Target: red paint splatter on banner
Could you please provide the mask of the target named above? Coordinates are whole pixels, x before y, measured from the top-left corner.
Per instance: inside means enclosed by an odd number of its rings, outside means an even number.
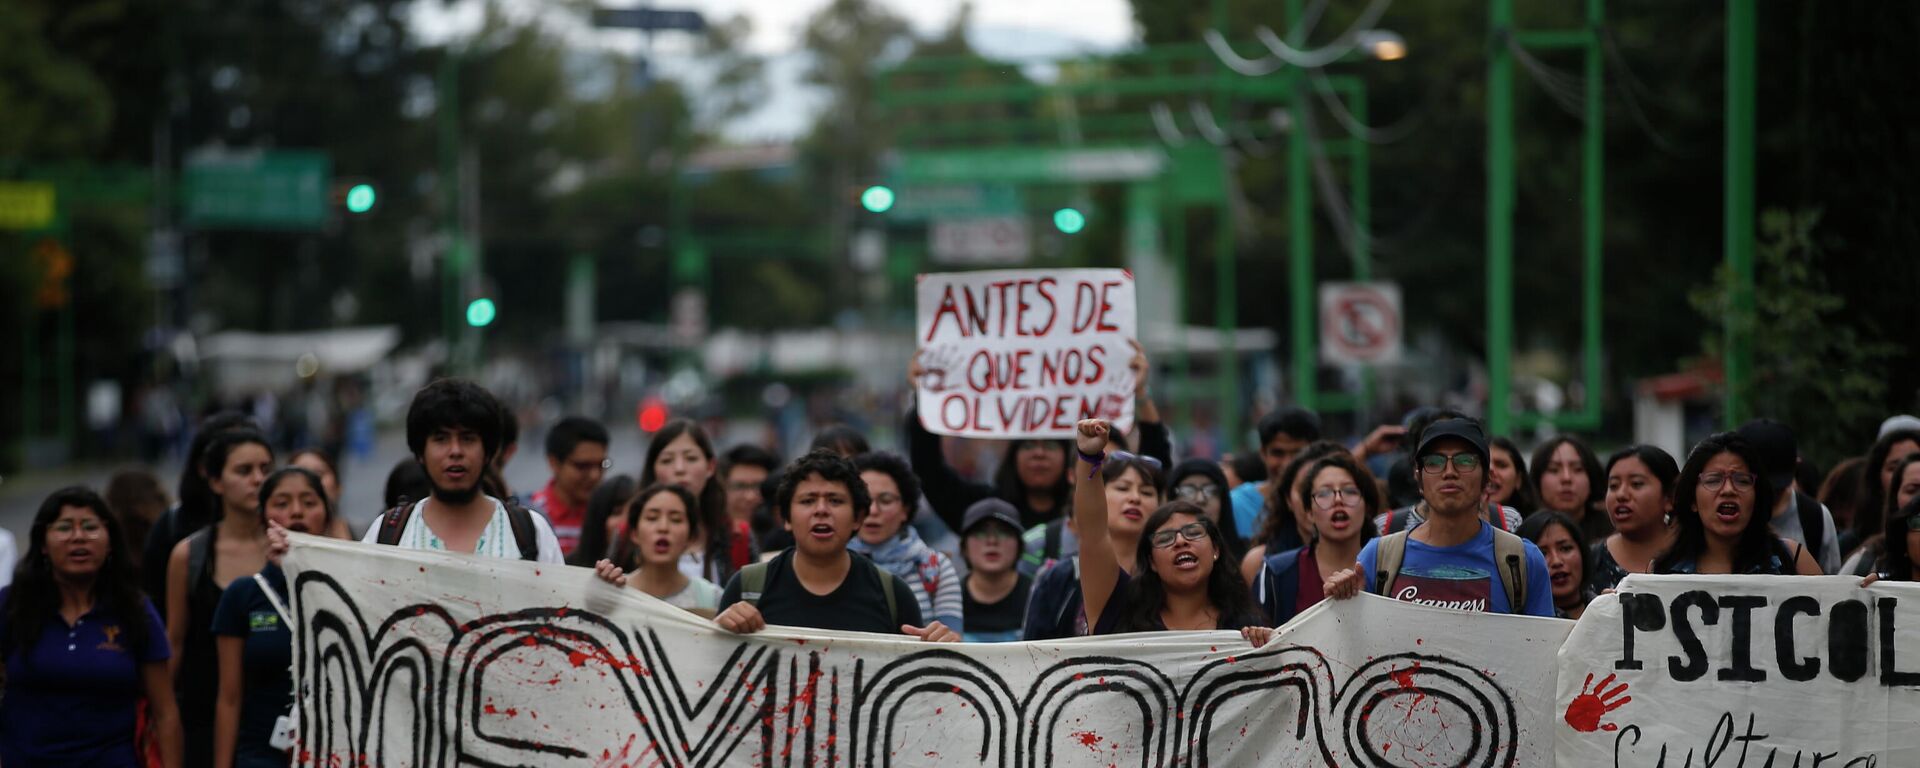
[[[1404,689],[1409,689],[1414,688],[1414,675],[1420,668],[1420,663],[1416,661],[1411,667],[1391,672],[1390,675],[1399,686]]]
[[[1077,731],[1069,734],[1074,738],[1082,745],[1087,747],[1091,750],[1097,752],[1098,746],[1104,739],[1098,734],[1091,731]]]

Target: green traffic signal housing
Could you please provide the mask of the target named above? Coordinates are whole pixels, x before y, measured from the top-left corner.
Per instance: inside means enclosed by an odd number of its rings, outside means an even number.
[[[376,191],[371,184],[357,184],[350,188],[345,197],[345,206],[349,212],[357,214],[366,213],[372,209],[376,200]]]
[[[884,185],[869,186],[862,194],[860,200],[863,207],[871,213],[883,213],[892,208],[896,199],[895,193],[891,188]]]
[[[1070,235],[1078,233],[1085,228],[1087,221],[1085,214],[1073,207],[1065,207],[1056,211],[1053,216],[1053,221],[1056,227],[1060,232]]]
[[[485,327],[491,324],[496,317],[497,310],[494,302],[488,298],[478,298],[470,302],[466,310],[466,321],[472,327]]]

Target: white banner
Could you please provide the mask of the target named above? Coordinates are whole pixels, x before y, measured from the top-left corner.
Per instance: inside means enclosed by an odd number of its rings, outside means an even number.
[[[1069,438],[1081,418],[1104,418],[1130,431],[1134,412],[1133,392],[1136,376],[1128,367],[1134,353],[1128,341],[1137,337],[1136,299],[1132,275],[1124,270],[1086,269],[1078,270],[1016,270],[923,274],[918,279],[916,338],[925,375],[916,383],[921,424],[934,433],[986,438]]]
[[[741,637],[638,593],[599,583],[588,570],[297,537],[286,564],[299,618],[294,662],[301,705],[296,765],[403,766],[919,766],[923,765],[1046,766],[1543,766],[1552,761],[1554,654],[1573,624],[1555,620],[1461,613],[1366,596],[1310,608],[1258,651],[1233,632],[1160,633],[1042,643],[934,645],[876,635],[778,629]]]
[[[1635,766],[1811,767],[1848,768],[1920,765],[1920,584],[1882,583],[1863,590],[1854,577],[1632,577],[1588,608],[1560,655],[1557,754],[1560,768]]]

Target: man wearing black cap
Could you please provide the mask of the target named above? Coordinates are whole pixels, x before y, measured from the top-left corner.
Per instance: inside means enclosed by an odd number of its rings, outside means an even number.
[[[1815,559],[1824,573],[1837,573],[1841,560],[1835,526],[1830,513],[1819,501],[1798,489],[1794,477],[1794,470],[1799,461],[1794,434],[1788,426],[1772,419],[1762,418],[1748,422],[1735,431],[1754,448],[1760,466],[1755,468],[1777,493],[1770,523],[1777,535],[1801,543]]]
[[[973,504],[965,511],[961,528],[962,551],[969,573],[963,584],[965,628],[963,639],[968,642],[999,642],[1019,640],[1032,583],[1031,578],[1015,568],[1021,557],[1022,543],[1019,512],[1011,503],[997,498],[987,498]]]
[[[1479,516],[1487,495],[1487,440],[1479,423],[1471,419],[1456,418],[1437,421],[1423,430],[1413,456],[1419,487],[1430,513],[1426,520],[1410,530],[1378,538],[1365,545],[1354,568],[1334,573],[1325,586],[1325,594],[1336,599],[1350,597],[1362,588],[1403,601],[1462,610],[1554,616],[1547,563],[1533,543],[1489,525]]]

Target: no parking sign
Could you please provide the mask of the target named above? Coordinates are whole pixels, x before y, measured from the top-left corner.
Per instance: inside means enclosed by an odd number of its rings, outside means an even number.
[[[1388,282],[1335,282],[1321,284],[1319,292],[1320,345],[1322,362],[1331,365],[1391,364],[1399,362],[1402,350],[1403,324],[1401,297],[1397,284]]]

